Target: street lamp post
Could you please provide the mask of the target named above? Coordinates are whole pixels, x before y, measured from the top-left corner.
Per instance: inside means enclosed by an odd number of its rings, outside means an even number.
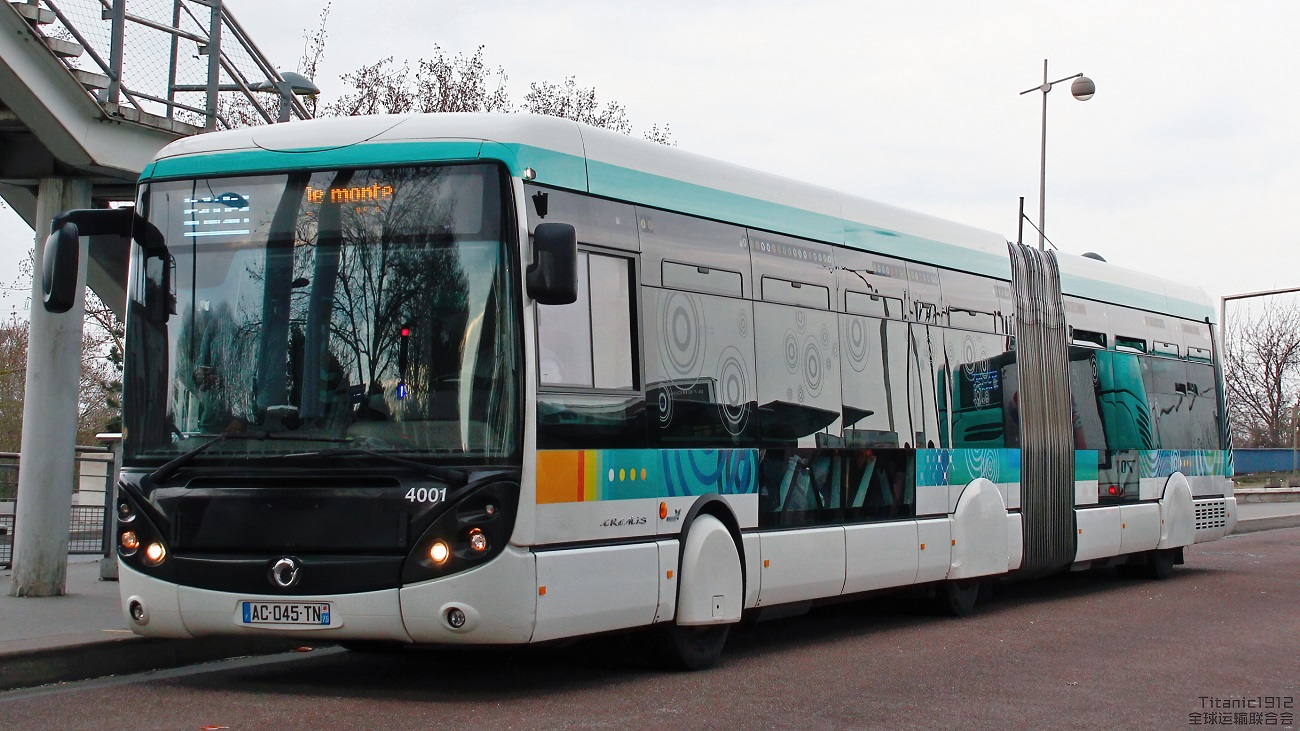
[[[1300,292],[1300,287],[1285,288],[1226,295],[1220,297],[1219,320],[1219,333],[1220,347],[1226,349],[1226,304],[1231,301]]]
[[[1095,95],[1095,83],[1089,78],[1080,73],[1069,76],[1053,81],[1048,82],[1048,61],[1044,59],[1043,84],[1020,92],[1021,96],[1037,90],[1043,93],[1042,114],[1042,127],[1040,157],[1040,185],[1038,230],[1040,250],[1044,249],[1045,237],[1044,229],[1045,209],[1045,178],[1047,115],[1047,95],[1055,84],[1074,79],[1070,89],[1073,97],[1081,101],[1087,101]]]

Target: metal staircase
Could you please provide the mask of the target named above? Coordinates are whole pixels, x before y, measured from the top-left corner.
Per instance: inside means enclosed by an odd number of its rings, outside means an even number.
[[[258,92],[285,80],[219,0],[80,0],[10,0],[6,3],[26,21],[38,38],[108,115],[183,135],[256,123],[271,123],[281,116],[279,97]],[[311,116],[301,100],[291,97],[289,115],[304,119]]]

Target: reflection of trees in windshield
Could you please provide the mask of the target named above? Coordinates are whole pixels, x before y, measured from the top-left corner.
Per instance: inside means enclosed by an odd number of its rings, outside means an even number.
[[[513,318],[503,317],[508,300],[501,242],[501,213],[495,167],[465,166],[328,173],[217,181],[247,192],[256,231],[243,238],[185,236],[177,209],[182,194],[194,199],[193,187],[168,196],[155,194],[152,218],[164,229],[177,263],[178,313],[169,323],[137,321],[137,338],[170,338],[169,410],[177,437],[250,428],[312,436],[345,436],[389,448],[508,452],[514,449],[516,396]],[[149,421],[147,404],[136,403],[137,418]],[[139,392],[158,391],[155,374]],[[181,448],[169,437],[166,451]]]
[[[385,381],[418,382],[415,373],[399,374],[403,327],[407,329],[407,360],[412,360],[412,342],[430,347],[429,359],[414,359],[423,368],[455,373],[460,343],[452,340],[463,334],[468,310],[468,284],[452,241],[454,196],[438,195],[446,170],[430,175],[408,170],[384,176],[382,183],[393,188],[392,198],[371,203],[322,204],[315,233],[315,257],[307,247],[299,247],[295,271],[302,276],[334,277],[332,299],[329,336],[338,341],[333,347],[342,367],[361,378],[366,392],[365,408],[371,408]],[[380,184],[377,174],[344,180],[342,186],[364,189]],[[410,389],[408,409],[421,407],[425,389]]]

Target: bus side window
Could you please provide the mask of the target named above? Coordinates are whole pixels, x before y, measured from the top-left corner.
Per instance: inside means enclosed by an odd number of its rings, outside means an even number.
[[[1188,362],[1187,367],[1188,424],[1192,440],[1191,447],[1200,450],[1217,450],[1222,448],[1220,441],[1220,421],[1215,373],[1212,365]]]
[[[538,305],[538,446],[544,448],[632,448],[645,444],[644,399],[639,390],[638,353],[633,325],[635,318],[633,262],[628,258],[583,251],[579,253],[578,276],[578,298],[573,304],[553,306]]]
[[[1069,378],[1071,395],[1072,423],[1074,446],[1076,450],[1097,450],[1102,453],[1098,458],[1103,460],[1107,446],[1102,417],[1098,402],[1098,388],[1099,380],[1093,350],[1072,345],[1069,349]]]
[[[940,433],[938,422],[938,400],[936,390],[941,370],[945,367],[944,329],[936,326],[913,323],[909,325],[911,333],[910,368],[912,377],[910,386],[911,394],[910,404],[913,434],[912,445],[919,449],[949,447]]]
[[[964,330],[950,329],[944,331],[947,363],[936,382],[940,413],[939,418],[943,445],[955,448],[1002,448],[1007,446],[1003,367],[1012,360],[1006,336]],[[951,437],[946,436],[949,419],[951,424]]]
[[[1191,437],[1188,421],[1188,408],[1191,404],[1190,396],[1187,392],[1187,380],[1186,365],[1183,361],[1159,356],[1141,356],[1142,373],[1157,437],[1156,448],[1181,450],[1192,448]]]

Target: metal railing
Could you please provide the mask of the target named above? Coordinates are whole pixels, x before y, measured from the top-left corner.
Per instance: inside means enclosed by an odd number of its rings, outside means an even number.
[[[78,464],[76,488],[81,484],[81,465],[93,462],[105,464],[104,487],[105,494],[104,505],[71,505],[70,510],[68,554],[111,556],[112,514],[107,508],[114,495],[116,471],[114,462],[79,456],[75,460]],[[16,501],[19,467],[19,453],[0,453],[0,568],[10,568],[13,560],[13,541],[16,528]],[[77,446],[78,454],[111,454],[111,450],[99,447]]]
[[[240,125],[231,115],[272,123],[279,113],[265,105],[253,87],[263,81],[282,82],[283,78],[220,0],[108,0],[26,0],[17,4],[32,7],[25,15],[41,35],[56,42],[75,42],[85,53],[64,56],[65,63],[109,112],[128,107],[138,113],[176,121],[209,130]],[[301,100],[289,97],[293,115],[303,120],[312,116]],[[88,80],[100,74],[103,81]],[[97,93],[91,89],[103,83]]]

